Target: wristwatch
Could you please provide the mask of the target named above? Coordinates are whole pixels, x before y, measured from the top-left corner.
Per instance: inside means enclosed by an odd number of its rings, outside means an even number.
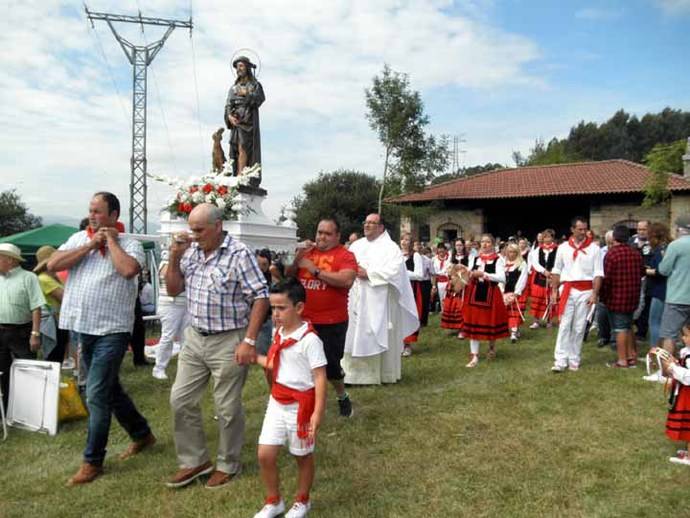
[[[31,336],[40,337],[41,335],[42,334],[38,331],[31,331]]]
[[[256,345],[256,340],[248,337],[244,337],[243,341],[251,346],[255,347]]]
[[[313,275],[316,278],[318,278],[321,272],[322,271],[318,268],[316,268]]]

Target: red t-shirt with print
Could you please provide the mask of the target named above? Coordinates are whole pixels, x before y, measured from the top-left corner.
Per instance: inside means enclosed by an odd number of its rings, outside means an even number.
[[[303,318],[315,324],[331,324],[340,323],[348,320],[347,304],[349,288],[337,288],[329,285],[325,282],[312,276],[306,269],[300,268],[298,272],[298,278],[306,290],[306,301]],[[306,253],[304,258],[311,260],[317,268],[323,272],[338,272],[344,270],[350,270],[357,271],[357,263],[354,255],[341,244],[327,251],[321,251],[315,248]]]

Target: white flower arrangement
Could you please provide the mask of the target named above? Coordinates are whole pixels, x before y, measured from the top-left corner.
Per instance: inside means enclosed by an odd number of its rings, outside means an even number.
[[[225,173],[232,170],[227,164],[224,172],[218,174],[212,173],[199,177],[191,177],[186,181],[164,175],[147,175],[154,180],[168,184],[176,190],[175,195],[168,202],[167,210],[172,214],[186,219],[193,208],[202,203],[213,203],[220,209],[224,211],[224,220],[230,220],[235,219],[247,209],[238,196],[240,186],[248,186],[254,178],[259,178],[261,169],[260,164],[245,168],[239,176],[229,176]]]

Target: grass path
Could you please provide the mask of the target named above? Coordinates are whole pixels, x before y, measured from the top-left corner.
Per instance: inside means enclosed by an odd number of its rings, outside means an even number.
[[[526,330],[519,345],[501,342],[497,361],[482,361],[476,370],[465,369],[468,346],[438,329],[438,317],[433,317],[429,328],[423,330],[415,356],[404,359],[403,381],[395,386],[350,388],[356,414],[352,420],[340,419],[332,396],[317,448],[317,480],[313,493],[313,516],[352,518],[415,516],[433,517],[634,516],[689,516],[690,469],[670,464],[667,459],[676,448],[663,434],[666,406],[660,385],[642,382],[643,369],[614,371],[603,364],[614,355],[593,345],[593,338],[585,345],[582,370],[558,375],[549,372],[556,330]],[[258,476],[255,445],[263,415],[266,396],[265,382],[259,368],[253,368],[244,392],[247,424],[243,475],[229,487],[210,492],[199,483],[179,491],[168,490],[162,483],[176,470],[168,401],[170,383],[152,379],[149,370],[134,370],[128,357],[122,373],[123,383],[150,423],[159,441],[152,451],[122,463],[115,456],[127,446],[128,438],[117,423],[112,426],[105,476],[87,487],[67,488],[63,485],[78,467],[86,433],[85,421],[66,424],[55,438],[11,429],[8,441],[0,444],[0,517],[235,517],[251,517],[261,504],[263,492]],[[294,492],[296,468],[286,453],[281,460],[284,493],[289,500]],[[216,436],[210,397],[205,400],[205,421],[209,441],[214,452]]]

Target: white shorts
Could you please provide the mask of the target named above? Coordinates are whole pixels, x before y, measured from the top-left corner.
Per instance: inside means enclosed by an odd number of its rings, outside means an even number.
[[[299,456],[304,456],[314,452],[314,444],[307,444],[307,440],[301,439],[297,436],[297,423],[298,403],[294,403],[287,405],[280,404],[271,396],[270,396],[260,435],[258,442],[259,445],[272,445],[283,446],[287,444],[292,455]]]

